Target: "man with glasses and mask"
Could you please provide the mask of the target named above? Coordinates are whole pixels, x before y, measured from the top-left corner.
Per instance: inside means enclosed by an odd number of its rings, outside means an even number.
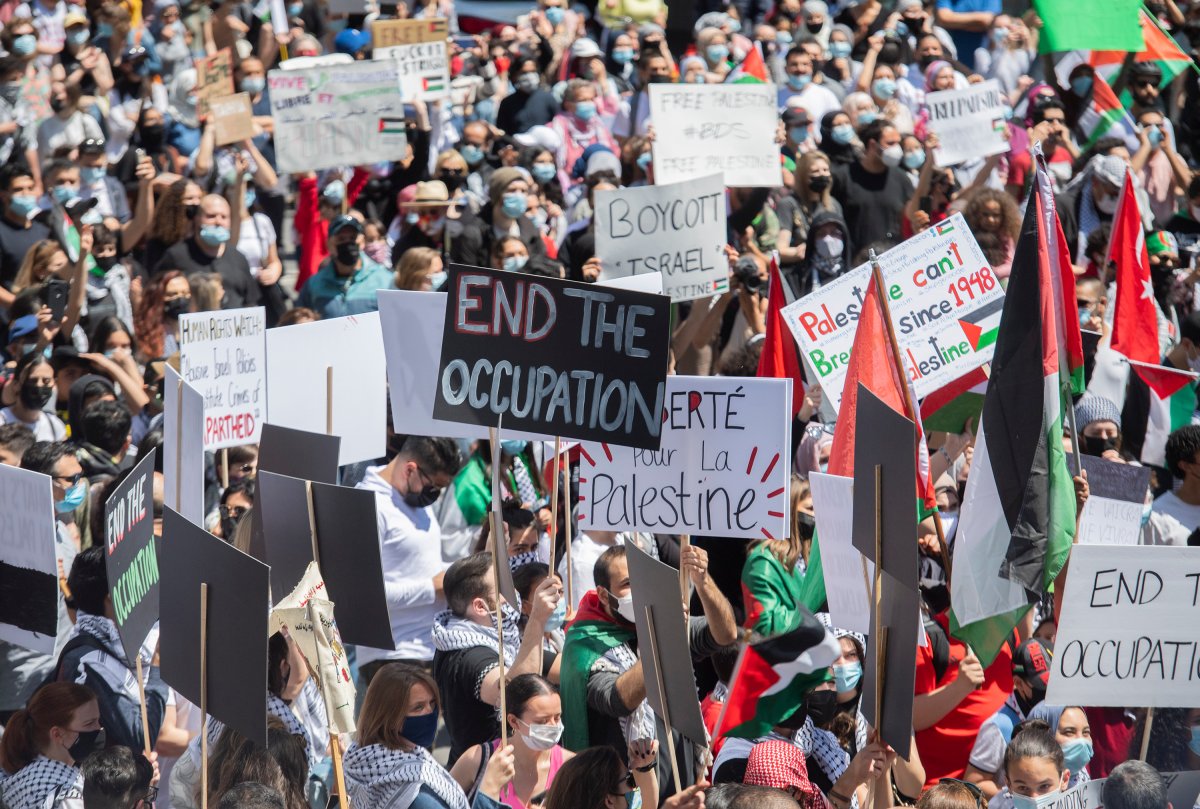
[[[398,445],[388,447],[395,455],[386,465],[368,467],[359,488],[374,492],[385,589],[391,619],[394,648],[385,650],[359,646],[357,653],[364,689],[383,664],[401,660],[428,668],[434,656],[431,628],[436,614],[444,608],[443,577],[447,566],[442,557],[441,529],[432,507],[460,469],[463,461],[457,442],[449,438],[409,436]]]

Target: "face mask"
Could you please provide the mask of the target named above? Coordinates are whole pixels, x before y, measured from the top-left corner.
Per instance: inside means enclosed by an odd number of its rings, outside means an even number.
[[[805,24],[808,32],[815,35],[821,31],[824,26],[824,22],[813,23],[815,22],[809,22]]]
[[[893,167],[898,167],[903,157],[903,150],[900,144],[894,144],[882,150],[881,155],[881,160],[886,166]]]
[[[113,33],[112,25],[106,22],[97,24],[97,37],[111,37]]]
[[[802,74],[798,75],[788,75],[787,79],[787,83],[790,88],[798,92],[803,90],[810,83],[812,78],[810,74]]]
[[[345,198],[345,184],[341,179],[333,181],[326,185],[322,192],[322,197],[326,202],[336,206],[340,206]]]
[[[1147,138],[1152,148],[1157,148],[1161,143],[1164,137],[1162,130],[1156,126],[1151,128],[1150,128],[1147,134]]]
[[[554,632],[561,628],[565,622],[567,598],[560,598],[553,612],[547,619],[544,627],[546,632]]]
[[[708,45],[705,51],[706,57],[710,64],[716,64],[727,59],[729,54],[729,50],[727,46],[723,44]]]
[[[622,618],[631,624],[635,622],[635,616],[632,595],[629,595],[619,598],[614,595],[610,592],[608,596],[609,607]]]
[[[443,229],[445,222],[445,217],[440,216],[426,221],[419,226],[421,230],[428,235],[438,234]]]
[[[1009,33],[1008,28],[998,27],[992,30],[992,36],[993,40],[997,46],[1004,45]]]
[[[251,76],[243,79],[241,83],[241,90],[253,95],[260,93],[265,89],[265,78],[256,76]]]
[[[547,751],[553,748],[561,738],[564,728],[562,724],[533,724],[525,723],[528,728],[528,733],[522,733],[518,734],[525,745],[531,749],[539,751]]]
[[[556,176],[557,172],[556,167],[550,163],[535,163],[531,168],[531,173],[534,179],[540,184],[544,184],[549,182]]]
[[[504,214],[510,218],[515,218],[521,216],[526,212],[528,205],[527,196],[523,193],[505,193],[502,198],[502,210]]]
[[[548,7],[545,11],[546,18],[552,25],[557,26],[563,22],[565,15],[565,10],[561,7]]]
[[[540,85],[540,78],[538,74],[530,72],[518,75],[515,85],[518,90],[527,93],[533,93]]]
[[[807,127],[791,127],[789,130],[789,136],[792,141],[796,143],[802,143],[808,139],[809,132]]]
[[[445,270],[440,272],[431,274],[429,278],[432,286],[432,290],[436,291],[440,289],[447,279],[448,274]]]
[[[951,539],[954,533],[959,516],[957,511],[939,511],[940,518],[943,525],[944,533],[947,540]]]
[[[639,168],[644,172],[645,172],[652,162],[652,152],[645,152],[638,156],[636,162]],[[1200,217],[1196,218],[1200,221]]]
[[[877,79],[873,82],[872,87],[873,93],[876,97],[884,99],[890,99],[896,94],[896,82],[892,79],[886,77]]]
[[[828,258],[841,256],[844,246],[844,242],[842,238],[832,234],[818,238],[816,245],[818,254]]]
[[[435,710],[428,714],[406,717],[401,730],[401,735],[407,740],[420,747],[431,749],[435,738],[439,712]]]
[[[336,255],[338,263],[345,265],[353,265],[357,264],[361,257],[361,249],[357,242],[347,242],[338,245],[336,249]]]
[[[502,270],[509,272],[518,272],[525,266],[528,260],[528,256],[510,256],[502,260]]]
[[[471,166],[477,165],[483,161],[484,155],[482,148],[474,144],[466,143],[459,146],[459,152],[467,163]]]
[[[1081,97],[1086,96],[1093,86],[1093,78],[1090,76],[1080,76],[1071,80],[1070,85],[1072,92],[1076,95]]]
[[[613,61],[619,64],[627,64],[631,62],[633,58],[633,48],[615,48],[612,53]]]
[[[1084,739],[1076,739],[1062,745],[1065,767],[1074,775],[1082,771],[1093,757],[1093,746],[1090,740]]]
[[[1054,790],[1053,792],[1034,798],[1011,793],[1015,809],[1046,809],[1046,807],[1052,806],[1062,792],[1059,790]]]
[[[420,220],[420,215],[415,212],[410,212],[405,215],[404,220],[406,224],[413,225],[417,224]]]
[[[194,219],[199,211],[200,205],[195,203],[184,205],[185,215],[189,220]]]
[[[48,403],[54,392],[54,386],[43,386],[31,381],[27,381],[20,387],[19,397],[23,406],[32,410],[40,410]]]
[[[903,161],[906,169],[913,171],[918,169],[925,163],[925,155],[923,151],[914,151],[905,153]]]
[[[303,11],[303,3],[290,3],[287,7],[287,13],[289,17],[298,17]]]
[[[1117,198],[1114,196],[1106,196],[1102,198],[1095,199],[1095,207],[1102,213],[1110,215],[1115,213],[1117,206]]]
[[[847,58],[851,55],[852,47],[848,41],[831,41],[829,44],[831,58],[837,59],[842,58]]]
[[[99,730],[79,733],[76,741],[67,751],[75,763],[82,762],[92,751],[103,748],[105,743],[103,739],[104,730]]]
[[[227,242],[230,238],[230,230],[224,226],[216,225],[205,225],[200,228],[199,235],[200,240],[206,244],[213,247],[221,245]]]
[[[52,197],[57,202],[64,205],[78,198],[80,193],[77,187],[65,186],[55,186],[52,190]]]
[[[1086,454],[1098,457],[1102,456],[1105,451],[1117,448],[1118,438],[1104,438],[1092,436],[1080,435],[1081,447],[1081,451]]]
[[[627,804],[627,809],[642,809],[643,804],[640,789],[637,789],[625,792],[625,796]]]
[[[257,199],[256,190],[251,188],[244,191],[244,205],[247,210],[251,209],[255,204]]]
[[[877,120],[879,116],[878,112],[874,110],[867,110],[859,113],[858,116],[858,122],[860,126],[865,126]]]
[[[647,82],[651,84],[667,84],[672,83],[672,79],[671,75],[655,74],[648,77]]]
[[[189,297],[179,297],[164,302],[164,314],[168,317],[178,319],[181,315],[189,312],[190,308],[191,302]]]
[[[33,54],[36,48],[37,40],[35,34],[24,34],[15,38],[13,42],[13,53],[19,56],[27,56]]]
[[[85,184],[90,186],[99,183],[107,174],[106,168],[102,167],[81,167],[81,181]]]
[[[30,195],[14,195],[9,202],[9,208],[13,213],[19,217],[26,217],[37,208],[37,197]]]
[[[59,501],[55,503],[55,509],[57,513],[67,513],[73,511],[83,504],[87,495],[87,491],[82,480],[66,490],[63,500]],[[83,757],[92,749],[89,746],[84,752]],[[98,733],[98,731],[92,734],[92,739]],[[80,756],[76,756],[74,760],[80,760]]]
[[[1191,727],[1191,737],[1188,746],[1192,753],[1200,757],[1200,725],[1196,725]]]
[[[118,263],[118,257],[114,252],[114,254],[102,257],[98,256],[93,256],[96,263],[101,269],[107,272],[110,269]]]
[[[834,678],[836,691],[840,693],[845,693],[853,691],[857,686],[861,679],[862,675],[862,663],[855,661],[842,665],[837,665],[833,667]]]
[[[67,32],[66,37],[67,42],[75,46],[82,46],[88,42],[90,35],[88,29],[85,28]]]
[[[819,727],[827,725],[833,718],[837,711],[837,694],[835,690],[826,689],[809,693],[806,698],[806,708],[807,716],[812,719],[813,723]]]
[[[511,456],[516,456],[523,452],[528,447],[528,441],[522,440],[500,440],[502,452]]]
[[[787,31],[777,31],[775,40],[780,47],[781,48],[786,48],[791,46],[794,41],[792,34]]]
[[[1084,306],[1079,306],[1079,319],[1081,327],[1087,327],[1088,324],[1092,317],[1092,313],[1090,307]]]
[[[596,115],[596,106],[594,101],[581,101],[575,103],[575,114],[581,121],[589,121]]]
[[[402,495],[406,504],[413,508],[418,509],[429,507],[437,501],[442,491],[437,487],[431,484],[423,485],[418,491],[411,490]]]
[[[855,132],[852,126],[848,124],[841,124],[833,127],[831,131],[831,136],[834,142],[841,145],[849,145],[853,140]]]

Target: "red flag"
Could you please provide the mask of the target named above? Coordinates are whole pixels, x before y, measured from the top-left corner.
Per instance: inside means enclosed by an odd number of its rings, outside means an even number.
[[[804,387],[796,343],[780,312],[787,304],[783,286],[785,282],[773,258],[770,269],[768,308],[765,320],[765,332],[762,351],[756,373],[756,377],[792,379],[793,383],[791,416],[795,416],[802,407],[804,399]]]

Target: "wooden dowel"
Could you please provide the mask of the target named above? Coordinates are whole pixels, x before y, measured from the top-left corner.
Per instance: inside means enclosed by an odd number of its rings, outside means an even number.
[[[152,751],[148,718],[148,712],[145,693],[145,684],[143,678],[143,666],[140,654],[135,654],[137,685],[138,685],[144,752],[148,758]]]
[[[202,718],[201,729],[201,809],[207,809],[209,788],[208,783],[208,732],[207,677],[207,616],[208,584],[202,582],[200,596],[200,709]]]

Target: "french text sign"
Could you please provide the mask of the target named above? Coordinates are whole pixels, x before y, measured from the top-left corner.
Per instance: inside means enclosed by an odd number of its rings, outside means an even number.
[[[58,624],[58,587],[55,550],[56,534],[51,477],[14,466],[0,465],[0,639],[46,655],[53,654]]]
[[[153,534],[153,488],[156,452],[152,449],[109,496],[105,503],[105,551],[106,569],[115,621],[127,659],[133,660],[159,617],[159,580],[158,543]]]
[[[261,307],[188,314],[180,317],[180,368],[184,380],[199,391],[204,399],[204,446],[206,450],[257,443],[266,417],[265,348],[265,310]]]
[[[1089,495],[1080,514],[1078,540],[1082,544],[1113,545],[1139,545],[1149,489],[1150,468],[1115,462],[1088,455],[1082,455],[1081,460],[1088,479]]]
[[[1007,124],[1004,114],[1006,104],[1004,92],[997,80],[993,79],[961,89],[940,91],[927,94],[926,99],[929,116],[929,130],[938,135],[940,144],[935,153],[937,165],[943,167],[957,164],[969,159],[984,157],[1009,151],[1010,146],[1005,134]]]

